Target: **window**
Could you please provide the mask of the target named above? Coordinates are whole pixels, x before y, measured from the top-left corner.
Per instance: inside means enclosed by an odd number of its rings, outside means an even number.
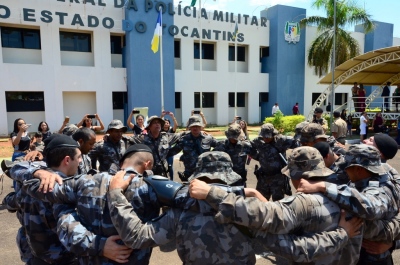
[[[181,107],[181,92],[175,92],[175,109],[180,109]]]
[[[70,32],[66,32],[60,31],[60,47],[61,51],[65,51],[86,52],[91,52],[91,34],[83,33]]]
[[[110,38],[111,54],[122,54],[122,48],[125,47],[125,36],[115,36],[111,35]]]
[[[259,95],[259,106],[261,106],[261,103],[268,102],[269,100],[269,93],[267,92],[260,92]]]
[[[6,106],[7,112],[26,112],[45,111],[44,102],[44,92],[6,92]]]
[[[214,108],[214,93],[201,93],[202,95],[202,107],[205,108]],[[200,92],[195,92],[194,94],[195,108],[200,108]]]
[[[318,98],[321,94],[322,93],[312,93],[312,105],[314,105],[314,104]]]
[[[181,44],[180,40],[174,40],[174,58],[180,58],[180,44]]]
[[[0,27],[1,33],[2,47],[11,48],[37,49],[41,49],[40,30],[22,28]]]
[[[240,92],[238,93],[237,94],[237,107],[245,107],[245,93]],[[234,100],[235,102],[234,96],[235,98],[235,93],[231,92],[229,94],[229,107],[235,107]]]
[[[346,93],[335,93],[335,105],[342,105],[346,103],[347,101],[348,94]]]
[[[269,55],[269,47],[260,47],[260,63],[262,59],[262,58],[270,56]]]
[[[245,50],[246,50],[244,46],[237,46],[237,61],[240,61],[245,62]],[[229,61],[235,61],[235,46],[229,46],[228,56]]]
[[[202,43],[202,59],[207,59],[214,60],[214,44],[204,43]],[[200,43],[194,43],[194,59],[200,59]]]
[[[125,104],[127,104],[127,92],[112,92],[113,108],[114,109],[124,109]]]

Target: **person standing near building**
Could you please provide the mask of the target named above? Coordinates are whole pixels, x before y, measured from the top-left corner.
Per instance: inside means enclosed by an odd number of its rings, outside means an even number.
[[[22,212],[23,226],[25,230],[31,252],[33,256],[31,261],[33,265],[37,264],[41,265],[50,264],[76,265],[76,261],[75,254],[69,251],[63,246],[55,232],[57,229],[57,219],[53,216],[52,203],[42,201],[30,196],[21,188],[16,197],[19,202],[19,206]],[[46,143],[44,153],[48,168],[64,179],[75,175],[81,160],[81,154],[78,143],[70,137],[65,135],[55,135],[46,139]],[[13,179],[22,185],[22,180],[18,179],[16,171],[19,167],[14,167],[10,170],[10,174]],[[31,163],[23,162],[29,165]],[[39,166],[34,169],[40,169]]]
[[[165,123],[163,127],[162,126],[162,131],[166,132],[167,133],[176,133],[176,131],[178,127],[178,123],[173,113],[168,111],[163,111],[161,115],[161,118],[164,119]],[[174,175],[173,164],[174,160],[174,156],[169,156],[167,157],[168,169],[168,173],[171,180],[173,180]],[[173,122],[173,127],[171,127],[171,121],[168,119],[164,118],[165,115],[169,115],[172,118]]]
[[[366,107],[365,103],[366,91],[363,84],[360,84],[360,86],[358,90],[359,104],[359,111],[363,112],[364,110],[365,112],[365,105]]]
[[[273,202],[284,198],[285,193],[284,189],[286,177],[282,175],[281,170],[286,164],[281,156],[286,157],[286,151],[290,148],[294,148],[297,143],[293,138],[279,134],[278,132],[271,123],[266,123],[261,126],[259,137],[251,141],[252,149],[250,156],[260,162],[260,168],[254,172],[257,178],[257,184],[256,189],[268,200],[272,197]]]
[[[328,105],[326,107],[326,112],[329,112],[327,113],[331,112],[331,108],[332,110],[331,106],[332,108],[331,103],[332,102],[328,102]]]
[[[361,113],[360,120],[360,138],[361,142],[367,138],[368,128],[369,119],[366,112],[365,111]]]
[[[343,145],[345,145],[345,141],[347,133],[347,123],[340,117],[340,113],[337,111],[333,112],[334,120],[331,125],[331,131],[333,136],[336,140],[337,141]]]
[[[10,135],[11,140],[14,151],[12,157],[12,161],[15,161],[17,158],[25,156],[25,154],[30,151],[29,150],[31,141],[30,135],[29,137],[28,128],[32,125],[26,124],[24,120],[20,118],[17,118],[14,122],[14,126],[13,131]]]
[[[358,88],[359,90],[358,83],[356,82],[354,82],[354,84],[352,88],[351,89],[352,97],[355,110],[357,112],[359,111],[358,100]]]
[[[143,115],[141,115],[139,110],[137,110],[133,109],[130,114],[127,120],[127,124],[129,128],[133,130],[134,135],[137,136],[143,133],[145,134],[147,133],[145,128],[144,121],[145,119]],[[135,117],[136,123],[137,124],[132,123],[132,119],[135,114],[137,114],[136,119]]]
[[[184,165],[184,172],[178,172],[179,176],[182,181],[187,181],[189,177],[193,174],[198,158],[202,153],[210,151],[212,148],[216,147],[218,141],[213,137],[202,132],[203,125],[200,116],[196,115],[190,117],[187,123],[187,126],[190,132],[182,134],[180,138],[175,145],[170,151],[169,155],[173,155],[177,154],[182,151],[183,152],[180,158]]]
[[[122,135],[127,131],[127,127],[119,120],[114,120],[108,125],[107,132],[108,136],[106,139],[96,143],[93,149],[88,154],[91,160],[92,166],[93,169],[97,169],[97,160],[99,163],[99,172],[107,172],[109,169],[112,163],[118,163],[122,156],[126,150],[126,145],[122,139]]]
[[[240,125],[236,123],[231,123],[225,133],[227,138],[223,141],[218,142],[216,146],[213,151],[221,151],[227,153],[232,161],[233,167],[233,171],[240,175],[242,179],[242,185],[246,187],[247,175],[247,171],[245,167],[248,155],[250,154],[252,146],[248,140],[245,140],[245,137]]]
[[[279,107],[278,103],[274,103],[276,104],[272,107],[272,116],[274,116],[277,111],[280,110]]]
[[[385,87],[383,88],[382,92],[381,97],[384,97],[383,111],[387,111],[386,112],[390,111],[389,104],[390,90],[391,82],[387,82]]]
[[[152,170],[154,174],[163,176],[168,177],[168,165],[167,158],[169,155],[170,148],[175,145],[182,135],[178,134],[172,134],[161,131],[165,123],[164,119],[157,116],[151,116],[148,121],[148,124],[146,128],[147,134],[142,134],[134,137],[130,137],[126,139],[129,145],[138,144],[144,144],[150,147],[153,153],[154,158],[154,162]]]
[[[317,107],[316,109],[315,107],[312,123],[316,123],[321,125],[324,131],[324,134],[328,129],[328,124],[326,120],[322,117],[323,111],[323,109],[319,107]]]
[[[393,100],[391,100],[395,103],[396,111],[397,112],[399,112],[398,106],[400,103],[400,84],[397,84],[397,86],[392,96],[393,96]]]
[[[297,102],[296,103],[293,107],[292,109],[293,115],[299,115],[300,113],[299,106]]]

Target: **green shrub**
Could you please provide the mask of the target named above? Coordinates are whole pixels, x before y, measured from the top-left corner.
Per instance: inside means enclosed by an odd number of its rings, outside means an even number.
[[[275,115],[274,117],[269,117],[265,118],[264,123],[272,123],[277,130],[282,134],[286,134],[290,132],[294,132],[297,124],[303,121],[305,121],[305,116],[301,115],[296,115],[284,116],[281,111],[278,111]]]

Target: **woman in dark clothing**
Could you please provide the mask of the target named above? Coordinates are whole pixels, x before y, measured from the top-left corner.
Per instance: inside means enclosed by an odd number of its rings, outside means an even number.
[[[12,157],[12,161],[15,161],[18,157],[25,156],[25,155],[29,150],[31,142],[31,138],[29,136],[28,131],[27,131],[30,126],[30,124],[26,124],[24,120],[20,118],[19,118],[14,121],[14,127],[13,131],[10,135],[11,140],[14,151]]]
[[[136,119],[136,124],[132,123],[132,118],[134,114],[132,111],[128,118],[127,123],[128,127],[133,130],[135,136],[138,135],[143,134],[147,134],[147,132],[144,125],[144,116],[140,114],[137,115],[135,121]]]
[[[43,141],[51,135],[50,129],[47,123],[48,122],[42,121],[39,123],[38,130],[36,131],[41,132],[42,136],[42,141]]]
[[[177,120],[172,112],[163,111],[161,115],[161,117],[165,122],[164,127],[163,125],[162,131],[169,133],[175,133],[178,126]],[[174,156],[169,156],[168,158],[167,156],[168,169],[169,175],[171,180],[173,180],[173,166]],[[163,117],[166,115],[168,115],[173,119],[174,123],[173,127],[170,126],[171,124],[170,120]]]

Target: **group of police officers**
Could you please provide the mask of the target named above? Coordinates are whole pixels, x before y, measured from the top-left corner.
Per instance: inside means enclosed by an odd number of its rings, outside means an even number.
[[[348,150],[333,137],[328,137],[319,122],[302,122],[297,125],[294,137],[281,135],[270,122],[262,125],[258,137],[252,140],[246,138],[239,124],[231,123],[225,132],[227,139],[220,141],[204,132],[201,116],[194,115],[189,118],[186,131],[174,134],[163,131],[165,120],[156,116],[149,117],[145,133],[129,137],[124,135],[128,128],[120,121],[115,119],[108,125],[106,137],[97,143],[94,130],[67,125],[61,134],[54,134],[46,140],[43,151],[44,161],[33,161],[37,154],[28,154],[24,161],[12,164],[3,163],[3,170],[16,182],[15,191],[7,195],[3,202],[9,211],[16,212],[21,227],[16,235],[22,261],[28,264],[149,264],[152,247],[174,241],[183,264],[256,264],[253,244],[257,242],[276,254],[295,264],[393,264],[390,252],[397,248],[400,231],[398,172],[386,162],[397,154],[397,143],[387,134],[377,134],[362,144],[350,146]],[[169,180],[167,158],[180,153],[184,168],[179,174],[182,183]],[[250,158],[257,160],[260,166],[254,172],[257,178],[257,189],[246,188],[247,173],[246,164]],[[291,194],[289,179],[298,192],[292,196],[284,196]],[[286,159],[287,149],[293,150]],[[160,215],[161,206],[165,212]]]

